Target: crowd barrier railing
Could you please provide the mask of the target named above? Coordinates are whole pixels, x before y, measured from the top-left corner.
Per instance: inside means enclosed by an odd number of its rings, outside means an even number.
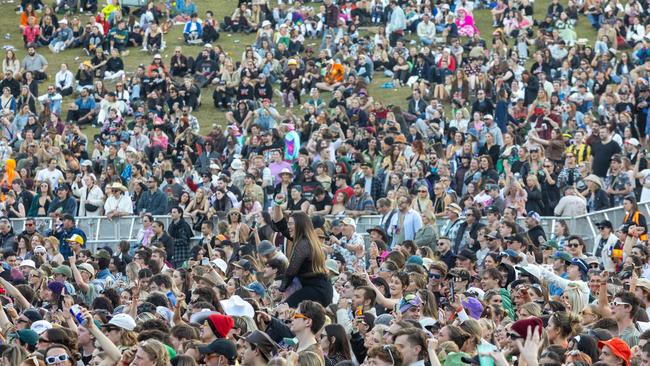
[[[141,216],[127,216],[113,219],[103,216],[99,217],[76,217],[76,225],[86,233],[88,239],[87,247],[91,250],[106,246],[116,248],[119,242],[124,240],[132,243],[136,242],[142,225]],[[596,225],[603,220],[609,220],[613,225],[615,229],[622,224],[626,213],[622,207],[617,207],[574,217],[542,217],[541,224],[549,239],[561,219],[567,223],[570,234],[580,236],[586,241],[589,252],[594,244],[594,240],[598,233]],[[357,232],[367,237],[367,230],[380,224],[382,215],[367,215],[356,218]],[[56,222],[53,218],[45,217],[38,217],[34,219],[39,232],[44,233],[52,229]],[[25,219],[10,219],[15,233],[23,232]],[[650,210],[650,202],[638,203],[641,212],[647,217]],[[167,228],[171,220],[171,216],[155,216],[154,219],[162,221]],[[446,223],[447,219],[437,220],[436,225],[439,233]],[[200,239],[200,233],[195,233],[194,241]],[[520,219],[520,225],[525,228],[524,219]],[[326,218],[335,219],[334,215]]]

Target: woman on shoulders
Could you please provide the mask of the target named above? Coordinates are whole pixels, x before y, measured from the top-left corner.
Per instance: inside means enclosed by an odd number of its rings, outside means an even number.
[[[274,229],[290,240],[286,253],[289,260],[289,265],[286,271],[280,290],[284,292],[289,288],[299,288],[287,297],[286,302],[290,307],[295,308],[302,301],[308,299],[318,302],[325,307],[332,303],[333,289],[331,284],[328,280],[325,267],[325,257],[322,243],[316,232],[308,215],[300,211],[295,212],[287,217],[284,216],[281,205],[286,198],[281,194],[277,194],[274,200],[273,215]]]

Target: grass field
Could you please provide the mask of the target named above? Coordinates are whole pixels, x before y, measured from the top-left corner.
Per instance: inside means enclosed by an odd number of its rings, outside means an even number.
[[[25,55],[18,27],[20,15],[14,12],[16,3],[2,5],[3,10],[0,14],[0,27],[2,34],[11,33],[11,40],[4,40],[3,45],[11,45],[17,48],[19,60]],[[63,61],[71,65],[72,73],[76,72],[76,65],[88,58],[81,49],[70,49],[58,54],[52,54],[48,48],[42,48],[37,51],[46,57],[50,65],[48,71],[51,81]],[[217,110],[212,106],[212,91],[209,87],[202,91],[203,101],[201,108],[194,113],[200,122],[202,132],[210,131],[212,124],[225,124],[224,113]],[[369,87],[370,95],[388,104],[405,105],[405,98],[410,94],[408,88],[404,88],[392,90],[381,89],[380,86],[387,80],[382,76],[378,75]],[[244,46],[254,42],[255,35],[221,33],[221,37],[216,43],[221,45],[234,58],[239,60]],[[165,51],[161,53],[167,65],[175,46],[182,45],[186,54],[194,56],[201,50],[201,46],[187,46],[182,43],[182,26],[176,25],[165,36],[167,47]],[[231,15],[236,5],[235,1],[213,0],[195,0],[200,14],[204,14],[205,10],[212,10],[215,14],[215,18],[221,21],[223,17]],[[491,45],[493,28],[490,14],[488,10],[478,10],[474,12],[475,20],[483,38]],[[147,64],[151,62],[152,55],[132,48],[129,55],[124,58],[127,72],[132,71],[141,63]],[[588,38],[592,45],[595,38],[595,32],[584,17],[579,20],[576,29],[579,38]],[[546,13],[546,9],[550,1],[546,0],[537,0],[534,5],[535,9],[535,19],[542,19]],[[96,133],[88,127],[85,132],[89,137]],[[319,44],[320,40],[313,40],[307,39],[306,43],[315,42]],[[63,104],[65,109],[71,98],[67,98]],[[114,90],[113,84],[107,84],[110,90]],[[84,15],[80,15],[83,22],[88,18]],[[44,91],[45,87],[41,87],[38,91]],[[567,1],[561,1],[564,5]]]

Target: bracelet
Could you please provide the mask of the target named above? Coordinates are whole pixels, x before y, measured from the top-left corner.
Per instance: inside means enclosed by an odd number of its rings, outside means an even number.
[[[274,199],[273,202],[278,206],[282,205],[284,202],[284,200],[280,200],[280,201]]]

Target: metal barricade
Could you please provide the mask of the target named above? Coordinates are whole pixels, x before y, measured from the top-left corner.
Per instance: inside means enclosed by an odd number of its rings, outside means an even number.
[[[76,225],[86,233],[88,239],[87,248],[93,251],[100,247],[107,246],[117,248],[119,242],[124,240],[132,243],[136,242],[139,233],[142,227],[142,222],[140,216],[127,216],[116,219],[110,219],[106,217],[76,217]],[[599,234],[595,224],[605,219],[610,221],[615,228],[621,225],[625,216],[624,207],[618,207],[575,217],[542,217],[541,224],[549,238],[560,220],[564,220],[567,224],[572,235],[577,235],[583,238],[587,244],[587,249],[590,250],[593,246],[595,237]],[[381,224],[382,215],[367,215],[356,218],[356,232],[363,234],[368,245],[367,230]],[[42,233],[46,233],[54,228],[56,221],[48,217],[35,217],[37,230]],[[26,219],[10,219],[15,233],[23,232]],[[646,217],[650,217],[650,202],[639,203],[639,208]],[[171,221],[171,216],[155,216],[154,220],[161,220],[167,228]],[[436,227],[439,233],[447,222],[444,218],[436,221]],[[519,224],[525,228],[525,220],[521,218]],[[336,216],[325,216],[329,220],[340,218]],[[192,240],[196,240],[201,237],[197,234]]]

